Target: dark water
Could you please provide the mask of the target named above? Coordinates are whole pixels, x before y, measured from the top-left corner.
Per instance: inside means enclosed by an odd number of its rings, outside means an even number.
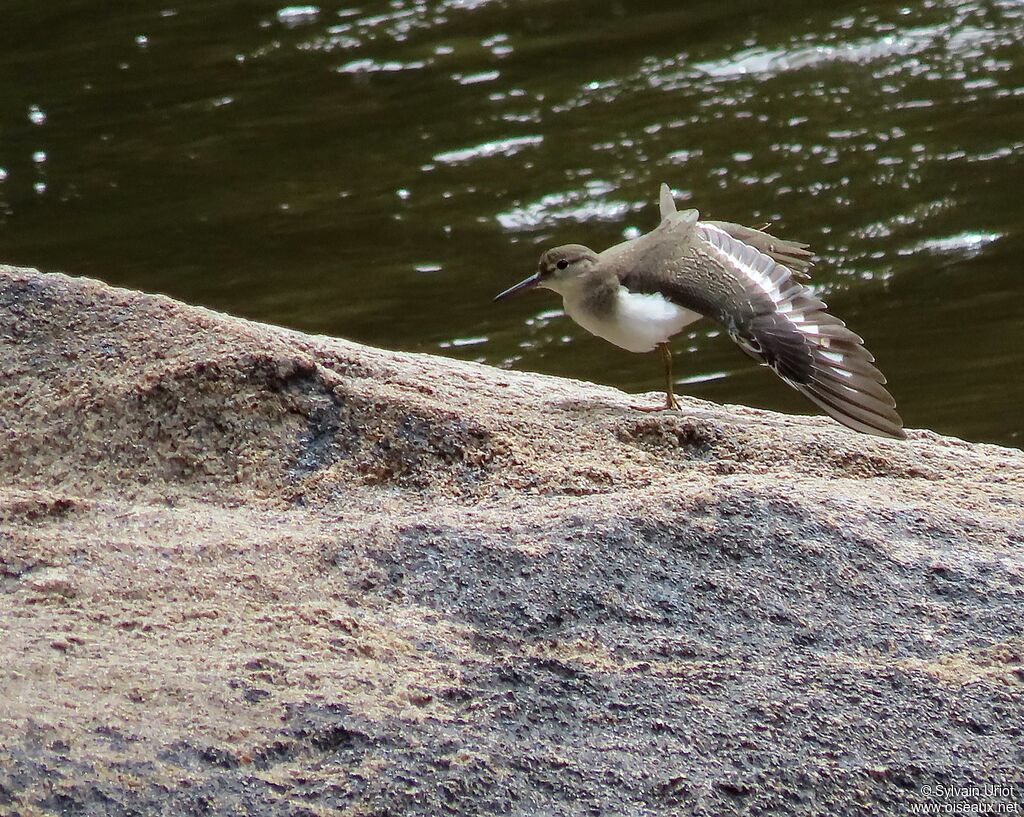
[[[1024,5],[1007,2],[843,3],[753,2],[373,2],[302,9],[277,3],[212,0],[179,3],[7,0],[0,12],[0,260],[86,274],[262,320],[392,348],[427,351],[651,391],[661,383],[657,357],[631,355],[592,338],[559,314],[555,295],[535,293],[495,306],[490,296],[533,271],[541,247],[574,241],[600,249],[655,224],[657,183],[667,181],[707,218],[774,223],[777,234],[809,241],[821,256],[814,278],[835,312],[868,340],[908,423],[972,439],[1022,445],[1024,391]],[[755,367],[708,323],[676,344],[681,391],[714,400],[803,412],[811,408],[768,372]]]

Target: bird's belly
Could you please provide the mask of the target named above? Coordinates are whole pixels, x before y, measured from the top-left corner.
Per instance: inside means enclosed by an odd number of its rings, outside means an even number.
[[[645,294],[633,293],[620,286],[613,308],[605,314],[595,314],[586,309],[583,303],[569,298],[565,299],[566,313],[577,323],[591,333],[621,348],[638,353],[651,351],[687,326],[701,318],[700,314],[676,305],[659,294]]]

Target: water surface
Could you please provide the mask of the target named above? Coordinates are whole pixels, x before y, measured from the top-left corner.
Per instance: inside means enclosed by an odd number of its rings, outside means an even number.
[[[832,308],[865,338],[887,376],[908,426],[1021,446],[1024,393],[1024,172],[1024,5],[1008,2],[843,3],[513,2],[461,0],[304,6],[219,0],[177,3],[5,2],[0,30],[0,260],[94,276],[253,318],[393,348],[426,351],[651,391],[661,384],[658,357],[631,355],[588,336],[563,316],[550,292],[492,306],[491,296],[533,271],[543,247],[572,241],[600,249],[655,226],[658,182],[666,181],[705,217],[772,225],[776,233],[810,242],[820,256],[813,280]],[[710,323],[676,342],[679,390],[708,399],[805,412],[812,408],[764,369],[756,368]]]

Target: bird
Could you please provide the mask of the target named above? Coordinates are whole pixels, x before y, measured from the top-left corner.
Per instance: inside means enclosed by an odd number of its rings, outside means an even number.
[[[536,273],[495,296],[495,302],[536,287],[561,294],[565,313],[588,332],[635,354],[659,350],[665,370],[665,403],[654,406],[635,406],[644,411],[679,410],[673,387],[670,339],[704,317],[720,325],[745,354],[771,370],[828,415],[850,429],[877,436],[904,439],[903,423],[883,377],[862,339],[836,317],[805,283],[814,257],[807,244],[781,239],[766,232],[770,224],[755,228],[719,221],[701,221],[697,209],[677,210],[671,190],[664,182],[660,188],[660,222],[655,229],[598,253],[578,243],[551,248],[542,253]]]

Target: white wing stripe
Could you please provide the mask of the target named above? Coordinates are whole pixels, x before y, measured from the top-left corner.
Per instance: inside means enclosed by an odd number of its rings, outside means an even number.
[[[778,265],[768,257],[752,247],[734,239],[718,227],[704,222],[698,222],[697,226],[710,247],[716,251],[750,282],[770,298],[777,305],[781,304],[784,300],[778,286],[771,278]]]
[[[819,347],[829,348],[830,340],[821,334],[819,325],[808,322],[808,316],[794,308],[794,298],[807,291],[806,287],[793,281],[791,270],[756,249],[733,237],[716,226],[703,222],[698,222],[698,227],[709,248],[716,252],[733,269],[742,275],[759,290],[769,297],[775,305],[777,313],[784,316],[791,325]],[[781,287],[786,287],[786,294],[782,292]]]

